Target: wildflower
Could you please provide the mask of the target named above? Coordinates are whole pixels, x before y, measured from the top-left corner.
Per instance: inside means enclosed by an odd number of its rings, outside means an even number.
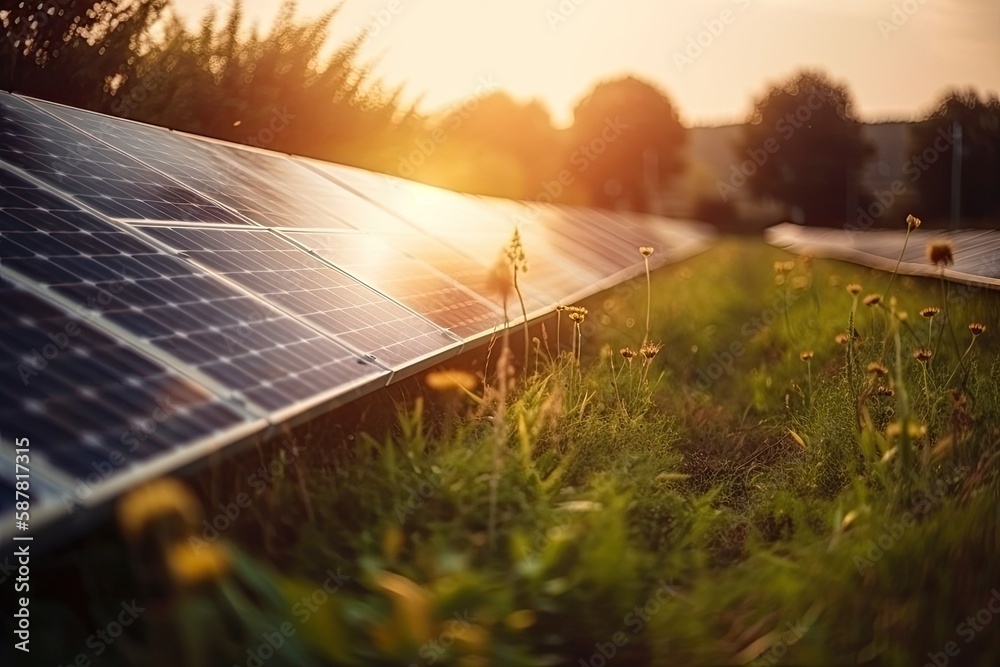
[[[555,309],[557,312],[561,312],[565,310],[566,310],[567,307],[563,305],[560,304],[555,307]]]
[[[948,266],[954,263],[953,252],[953,247],[951,243],[947,241],[932,241],[927,244],[926,251],[928,260],[933,264],[940,267]]]
[[[924,347],[917,347],[913,352],[913,357],[918,361],[922,363],[926,363],[931,359],[933,355],[933,351],[931,349]]]
[[[519,229],[515,229],[513,236],[509,244],[504,250],[506,256],[511,266],[515,271],[526,272],[528,268],[526,259],[519,231]]]
[[[912,439],[916,439],[922,437],[926,432],[926,428],[911,421],[907,425],[907,435]],[[903,433],[902,423],[898,422],[891,422],[886,429],[886,436],[891,440],[899,438]]]
[[[662,343],[655,343],[649,342],[642,345],[639,352],[645,359],[652,360],[662,348]]]
[[[845,331],[841,333],[837,334],[835,338],[835,342],[839,345],[844,345],[848,343],[849,337]]]
[[[933,307],[927,307],[922,309],[919,313],[922,317],[930,319],[936,316],[940,312],[940,308],[931,306]]]
[[[177,480],[167,478],[152,482],[131,492],[123,498],[118,507],[118,520],[123,532],[127,537],[135,538],[141,535],[149,525],[159,520],[180,518],[181,524],[189,528],[198,528],[202,519],[202,513],[198,502],[188,489]]]
[[[636,351],[629,347],[625,347],[620,350],[621,356],[625,359],[630,360],[637,355]]]
[[[195,548],[186,542],[179,542],[170,546],[167,552],[166,564],[171,577],[177,584],[191,586],[218,579],[227,573],[229,568],[229,561],[225,551],[216,545]]]
[[[586,316],[582,313],[576,312],[571,312],[568,317],[574,322],[578,324],[583,322]]]
[[[467,391],[472,391],[478,386],[478,380],[474,375],[468,372],[459,370],[441,370],[428,373],[424,380],[428,388],[437,391],[446,391],[456,389],[463,389]]]
[[[877,306],[881,303],[882,299],[881,295],[872,293],[863,298],[863,302],[866,306],[871,307]]]
[[[641,255],[647,258],[653,254],[654,250],[652,247],[644,246],[638,248]]]
[[[880,385],[875,390],[876,395],[882,396],[891,397],[895,395],[895,391],[891,388],[886,386]]]
[[[907,215],[906,222],[909,230],[919,228],[922,223],[920,219],[912,215]]]
[[[797,291],[806,289],[809,285],[809,281],[808,277],[804,276],[795,276],[792,281],[792,288]]]
[[[871,362],[867,367],[867,371],[868,373],[878,377],[883,377],[887,375],[889,371],[887,367],[883,364],[878,362]]]
[[[800,353],[800,358],[803,362],[811,360],[815,353],[811,350],[806,350]]]
[[[859,295],[862,290],[862,285],[855,283],[851,283],[846,286],[846,290],[852,295],[855,296]]]
[[[774,269],[775,273],[780,275],[787,274],[794,270],[795,266],[795,261],[775,261],[774,264]]]
[[[981,335],[986,331],[987,327],[981,323],[976,322],[968,324],[968,327],[973,336],[977,337]]]

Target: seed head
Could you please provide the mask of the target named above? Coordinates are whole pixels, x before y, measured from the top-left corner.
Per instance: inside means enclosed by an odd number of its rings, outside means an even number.
[[[629,347],[625,347],[620,350],[621,356],[625,359],[629,360],[633,358],[637,355],[636,351]]]
[[[860,284],[853,283],[846,285],[846,289],[851,295],[855,296],[859,295],[862,290],[862,286]]]
[[[953,252],[953,247],[951,243],[947,241],[932,241],[927,244],[926,251],[928,260],[933,264],[940,267],[948,266],[954,263]]]
[[[881,295],[873,293],[868,295],[864,297],[863,302],[866,306],[871,307],[877,306],[881,303],[882,299]]]
[[[889,371],[887,367],[883,364],[878,362],[870,362],[867,367],[867,372],[877,377],[883,377],[887,375]]]
[[[924,347],[917,347],[913,352],[913,357],[918,361],[922,363],[927,363],[931,359],[933,355],[933,351],[931,349]]]
[[[970,331],[975,338],[983,334],[987,329],[986,325],[977,322],[973,322],[968,325]]]
[[[906,219],[907,226],[910,230],[914,229],[919,228],[922,223],[920,219],[912,215],[908,215]]]
[[[646,246],[638,247],[641,255],[647,258],[653,254],[654,248]]]
[[[646,360],[652,360],[662,348],[662,343],[657,343],[647,342],[641,346],[639,352]]]
[[[815,353],[811,350],[806,350],[800,353],[800,359],[805,362],[811,360]]]
[[[574,322],[578,324],[583,322],[585,318],[584,314],[577,312],[571,312],[568,317]]]
[[[930,319],[936,316],[940,312],[940,308],[933,306],[924,308],[919,313],[922,317]]]

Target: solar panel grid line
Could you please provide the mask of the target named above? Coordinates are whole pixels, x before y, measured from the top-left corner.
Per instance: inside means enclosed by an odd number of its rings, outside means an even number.
[[[326,234],[311,230],[277,231],[298,246],[422,315],[428,320],[464,339],[477,338],[485,332],[498,327],[501,314],[499,306],[469,289],[448,275],[391,243],[386,236],[346,232],[338,234]]]
[[[115,217],[136,217],[185,221],[240,222],[229,210],[218,206],[187,187],[59,118],[30,98],[0,92],[0,136],[6,139],[0,143],[0,161],[21,168],[70,196],[78,205]]]
[[[212,138],[180,133],[194,141],[217,146],[233,164],[252,171],[267,171],[274,178],[290,187],[296,194],[297,199],[308,203],[314,211],[332,216],[341,223],[343,230],[398,229],[409,224],[390,212],[338,183],[309,168],[293,155],[254,146],[239,144]],[[297,225],[291,228],[315,229],[315,224],[311,223]],[[267,225],[271,227],[283,227],[280,225]],[[356,210],[348,211],[348,207]]]
[[[148,230],[176,249],[182,249],[189,260],[231,283],[235,283],[278,310],[332,339],[369,362],[392,372],[390,383],[401,371],[414,372],[436,359],[459,353],[462,340],[332,265],[293,245],[267,228],[251,229],[233,227],[226,229],[149,227]],[[355,316],[365,310],[373,311],[374,316]]]
[[[232,204],[222,201],[205,188],[205,181],[192,180],[188,182],[153,162],[148,156],[144,159],[137,149],[137,142],[132,142],[128,150],[111,141],[108,135],[115,135],[115,122],[124,121],[131,124],[130,130],[137,133],[162,133],[163,137],[185,136],[170,129],[126,119],[115,118],[111,120],[103,115],[47,101],[25,98],[38,109],[67,124],[97,141],[185,188],[196,192],[202,197],[228,212],[234,218],[228,221],[216,222],[209,220],[158,220],[147,218],[120,218],[127,221],[137,221],[165,224],[217,224],[224,227],[239,224],[257,228],[265,226],[247,215]],[[218,169],[211,172],[214,177],[227,179],[217,183],[218,191],[222,186],[234,182],[226,177],[227,169]],[[240,166],[223,160],[220,155],[220,163],[233,169],[249,178],[257,179]],[[104,127],[105,131],[97,131],[97,127]]]
[[[32,293],[67,312],[77,321],[86,323],[126,343],[131,347],[207,389],[249,418],[262,418],[267,416],[268,410],[234,398],[232,390],[226,387],[190,364],[184,362],[136,335],[124,327],[64,296],[9,267],[0,266],[0,276],[23,289]]]
[[[7,262],[27,262],[38,283],[69,292],[70,297],[83,301],[79,271],[69,273],[43,260],[58,261],[54,255],[67,255],[63,261],[105,261],[91,280],[107,281],[111,271],[114,284],[131,288],[114,298],[130,302],[112,303],[103,282],[84,289],[90,309],[96,289],[108,304],[105,313],[125,326],[138,327],[158,346],[168,346],[169,352],[212,373],[232,392],[247,394],[262,408],[275,409],[289,406],[289,396],[306,398],[311,393],[325,392],[334,380],[351,385],[367,381],[364,376],[376,373],[350,369],[350,364],[359,362],[359,356],[327,336],[275,310],[245,290],[228,285],[210,273],[202,271],[168,247],[131,226],[80,210],[64,195],[20,178],[13,170],[0,168],[0,182],[5,183],[0,200],[0,228],[14,229],[5,236],[29,241],[27,249],[11,242],[0,248],[0,253],[17,255],[45,253],[37,259],[14,259]],[[116,249],[101,243],[94,258],[79,258],[82,252],[61,244],[62,251],[54,250],[47,230],[82,231],[73,237],[78,242],[89,233],[115,243]],[[147,307],[148,297],[163,305],[160,324],[128,309]],[[240,369],[245,360],[258,365],[264,358],[281,363],[267,367],[265,375],[249,376]],[[205,324],[192,320],[173,305],[187,302],[204,317]],[[199,343],[183,341],[175,335],[195,334]],[[210,342],[216,348],[227,342],[225,349],[204,348],[200,344]],[[168,322],[162,317],[183,317],[181,322]],[[160,283],[167,291],[158,295],[146,293],[151,289],[161,292]],[[135,282],[123,282],[127,272]],[[29,214],[29,221],[17,219]],[[119,253],[101,257],[104,252]],[[186,327],[176,328],[186,320]]]
[[[272,229],[271,232],[333,269],[365,285],[373,291],[402,308],[407,309],[430,325],[448,333],[448,329],[437,323],[418,310],[409,306],[392,294],[382,289],[361,277],[344,268],[342,264],[322,255],[299,240],[298,235],[285,233]],[[475,301],[479,301],[478,296],[470,295]],[[446,280],[449,284],[453,284],[450,278]],[[348,231],[343,238],[348,238]],[[419,262],[421,269],[423,269],[423,264]],[[454,285],[457,290],[459,287]]]

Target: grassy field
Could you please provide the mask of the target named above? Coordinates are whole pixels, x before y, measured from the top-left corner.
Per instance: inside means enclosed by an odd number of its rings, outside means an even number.
[[[268,480],[266,499],[245,509],[244,529],[214,537],[181,492],[169,488],[126,499],[121,511],[135,532],[129,544],[146,559],[151,544],[165,555],[129,565],[138,582],[167,581],[133,649],[149,664],[222,665],[601,665],[774,664],[1000,665],[1000,344],[1000,293],[953,284],[889,275],[842,263],[793,256],[751,240],[730,240],[653,276],[646,346],[646,280],[632,281],[591,304],[580,327],[564,310],[533,346],[526,369],[514,370],[501,340],[490,353],[489,387],[465,369],[439,369],[425,378],[427,398],[402,405],[392,433],[359,434],[345,447],[314,447],[279,461],[297,472]],[[176,521],[143,523],[164,503],[178,507]],[[106,655],[129,660],[118,645]]]

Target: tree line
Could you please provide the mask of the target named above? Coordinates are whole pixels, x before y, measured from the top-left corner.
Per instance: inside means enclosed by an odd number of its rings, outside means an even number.
[[[515,100],[485,77],[471,96],[443,112],[427,115],[403,101],[403,87],[387,88],[358,56],[365,34],[330,49],[326,47],[335,9],[313,20],[302,20],[289,0],[266,31],[248,29],[239,1],[223,16],[212,10],[192,29],[169,10],[169,0],[45,0],[0,11],[6,39],[0,45],[0,86],[8,90],[201,135],[349,164],[463,191],[496,196],[645,211],[652,208],[656,193],[676,183],[687,167],[688,134],[669,95],[652,83],[630,76],[597,83],[574,108],[572,126],[558,130],[542,102]],[[732,149],[734,168],[744,176],[698,194],[695,216],[725,225],[740,217],[732,196],[746,186],[745,196],[776,203],[811,225],[855,223],[879,208],[880,192],[864,192],[862,174],[874,155],[847,87],[820,72],[804,71],[771,86],[754,101],[753,109]],[[952,149],[940,146],[961,125],[961,212],[966,217],[1000,220],[1000,98],[969,89],[945,93],[932,111],[909,127],[911,177],[906,204],[918,204],[927,218],[947,217],[951,209],[952,158],[928,160]]]

